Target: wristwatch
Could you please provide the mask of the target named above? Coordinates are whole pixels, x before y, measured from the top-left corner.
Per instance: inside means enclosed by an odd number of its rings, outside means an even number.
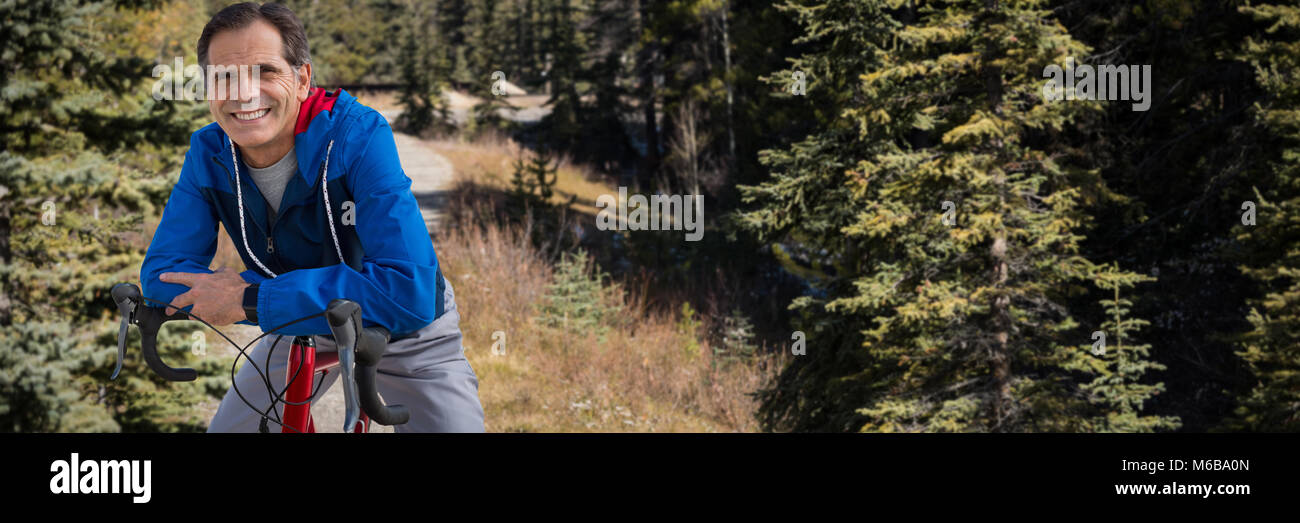
[[[258,324],[257,307],[259,284],[250,284],[245,290],[243,296],[243,307],[247,320],[255,324]]]

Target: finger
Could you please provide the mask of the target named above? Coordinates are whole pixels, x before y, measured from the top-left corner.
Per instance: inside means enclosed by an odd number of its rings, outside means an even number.
[[[180,284],[192,287],[194,283],[200,275],[199,273],[171,272],[160,274],[160,280],[164,282],[171,283]]]
[[[192,305],[195,303],[194,291],[192,290],[181,294],[172,300],[171,305],[177,309],[181,309],[187,306]]]

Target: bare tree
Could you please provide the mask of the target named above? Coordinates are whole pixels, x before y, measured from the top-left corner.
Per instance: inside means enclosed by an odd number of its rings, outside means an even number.
[[[694,194],[700,194],[701,187],[714,194],[723,181],[724,177],[715,160],[708,155],[709,142],[712,138],[702,123],[703,117],[696,102],[688,98],[678,105],[674,118],[676,125],[668,143],[669,163],[678,180]],[[666,190],[670,185],[661,182]]]

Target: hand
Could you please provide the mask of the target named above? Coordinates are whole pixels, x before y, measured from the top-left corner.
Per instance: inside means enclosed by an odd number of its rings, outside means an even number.
[[[190,312],[214,326],[229,325],[247,318],[242,306],[244,289],[250,285],[235,271],[224,267],[211,274],[199,273],[167,272],[160,275],[160,281],[190,286],[190,290],[176,297],[170,304],[175,307],[182,308],[190,305],[194,306]]]

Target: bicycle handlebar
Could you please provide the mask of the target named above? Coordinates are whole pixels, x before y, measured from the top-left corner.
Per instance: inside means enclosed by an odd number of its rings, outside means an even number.
[[[377,366],[391,337],[390,332],[381,326],[363,328],[361,306],[352,300],[336,299],[331,302],[324,313],[339,350],[339,359],[345,379],[344,389],[348,408],[345,430],[355,426],[359,414],[355,411],[359,407],[376,422],[385,425],[405,424],[409,419],[409,409],[402,405],[385,405],[378,395],[376,384]],[[111,295],[122,317],[118,335],[118,347],[116,367],[110,379],[116,379],[121,369],[125,356],[128,325],[134,323],[141,330],[144,359],[155,373],[170,381],[195,381],[198,372],[188,368],[172,368],[165,364],[157,352],[156,337],[161,325],[168,321],[190,319],[190,315],[182,310],[168,315],[165,308],[147,306],[138,286],[128,283],[118,283],[112,288]],[[353,354],[358,369],[353,379]]]
[[[197,377],[197,371],[187,368],[173,368],[165,364],[158,354],[156,346],[156,336],[162,324],[167,321],[188,319],[188,313],[178,312],[168,315],[163,308],[150,307],[144,304],[140,289],[131,283],[119,283],[112,288],[111,294],[122,316],[118,337],[117,365],[110,379],[115,379],[120,372],[125,355],[128,324],[135,323],[139,327],[142,337],[142,351],[146,362],[155,373],[170,381],[194,381]]]
[[[363,328],[360,304],[346,299],[334,299],[327,308],[325,315],[339,350],[340,364],[345,382],[344,392],[348,410],[345,420],[345,427],[354,427],[358,417],[353,413],[358,405],[375,421],[384,425],[405,424],[409,419],[409,409],[402,405],[384,405],[378,394],[376,384],[377,366],[391,337],[390,332],[381,326]],[[354,350],[358,368],[354,377],[351,358]]]

